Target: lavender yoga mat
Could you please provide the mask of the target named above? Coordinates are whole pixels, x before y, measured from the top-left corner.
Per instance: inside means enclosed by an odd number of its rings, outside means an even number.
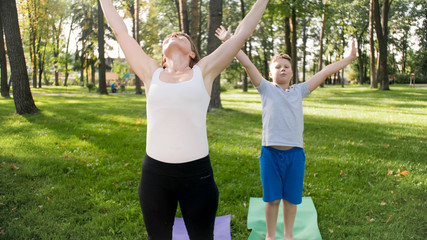
[[[230,223],[231,219],[231,215],[226,215],[224,216],[219,216],[215,218],[214,239],[216,240],[231,240]],[[185,226],[183,218],[175,218],[175,220],[173,228],[173,235],[172,240],[189,240],[188,234]]]

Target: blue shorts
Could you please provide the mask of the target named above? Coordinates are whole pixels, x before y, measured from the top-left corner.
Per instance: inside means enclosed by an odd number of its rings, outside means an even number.
[[[280,150],[266,146],[262,146],[261,150],[260,165],[261,176],[263,191],[263,202],[271,202],[277,200],[284,199],[291,203],[296,205],[302,203],[303,182],[304,178],[305,158],[304,149],[296,147],[288,150]]]

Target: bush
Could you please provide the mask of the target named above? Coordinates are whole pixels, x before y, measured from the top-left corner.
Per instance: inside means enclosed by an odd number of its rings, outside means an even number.
[[[125,90],[125,85],[123,84],[121,84],[119,90],[122,94]]]
[[[90,93],[93,89],[94,91],[95,85],[93,83],[89,83],[86,85]]]
[[[229,82],[228,79],[221,79],[220,82],[220,91],[222,92],[226,92],[228,90],[233,89],[233,87],[232,83]]]
[[[401,84],[409,84],[410,80],[410,75],[408,74],[400,74],[398,73],[393,75],[395,76],[394,83]]]

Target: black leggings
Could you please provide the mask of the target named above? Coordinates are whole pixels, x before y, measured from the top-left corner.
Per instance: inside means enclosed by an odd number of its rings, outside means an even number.
[[[172,239],[172,231],[176,210],[179,203],[183,217],[189,236],[191,240],[206,240],[213,239],[214,226],[219,196],[217,186],[215,182],[209,156],[190,162],[178,164],[171,164],[158,161],[146,155],[143,163],[141,181],[139,187],[139,198],[145,224],[149,240],[168,240]]]

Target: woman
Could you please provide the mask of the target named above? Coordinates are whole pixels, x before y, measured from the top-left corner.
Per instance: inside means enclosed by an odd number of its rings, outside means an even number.
[[[213,83],[216,76],[227,67],[237,53],[252,33],[265,10],[268,0],[257,0],[253,8],[239,25],[234,36],[209,55],[199,60],[197,50],[189,37],[182,33],[173,33],[164,39],[162,52],[163,56],[163,66],[148,56],[129,34],[123,20],[118,14],[110,0],[100,0],[105,15],[132,69],[144,82],[147,99],[147,130],[146,153],[142,168],[142,173],[139,191],[140,202],[146,228],[150,239],[171,239],[175,214],[179,203],[190,239],[213,239],[214,224],[218,203],[218,190],[213,177],[213,173],[210,161],[208,143],[206,133],[206,115]]]

